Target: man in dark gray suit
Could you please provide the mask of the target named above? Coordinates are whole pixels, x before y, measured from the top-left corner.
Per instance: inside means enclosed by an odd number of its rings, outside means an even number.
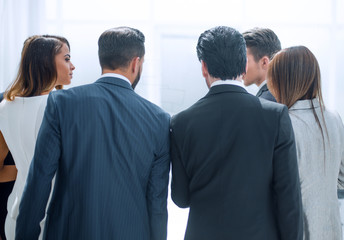
[[[273,96],[268,89],[266,81],[266,77],[269,63],[277,52],[281,50],[281,44],[276,34],[271,30],[267,28],[254,28],[243,33],[244,38],[246,42],[247,49],[248,67],[247,71],[243,78],[245,86],[256,84],[259,88],[256,96],[272,101],[276,102],[276,100]]]
[[[202,73],[210,90],[207,95],[186,110],[173,117],[171,121],[172,196],[173,201],[181,208],[191,207],[185,236],[186,240],[223,240],[227,239],[258,240],[302,240],[303,234],[301,195],[293,130],[286,106],[255,97],[247,92],[242,83],[242,77],[246,69],[246,48],[243,36],[237,31],[228,27],[217,27],[201,33],[197,46],[197,53],[202,66]]]
[[[56,178],[50,205],[48,209],[44,235],[44,239],[140,239],[144,240],[159,239],[166,239],[167,229],[167,190],[169,174],[169,115],[155,105],[136,94],[133,89],[139,80],[144,59],[144,35],[138,30],[126,27],[107,29],[98,40],[99,49],[98,53],[103,75],[94,83],[65,90],[53,92],[49,95],[44,117],[39,133],[34,155],[20,207],[16,230],[16,239],[37,239],[40,231],[39,222],[43,219],[51,187],[51,181],[56,172]]]

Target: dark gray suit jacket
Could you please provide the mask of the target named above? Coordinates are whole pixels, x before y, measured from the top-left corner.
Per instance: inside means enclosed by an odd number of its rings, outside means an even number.
[[[167,225],[167,196],[170,158],[169,153],[169,115],[158,107],[136,94],[128,83],[121,79],[110,77],[104,77],[92,84],[54,92],[49,95],[43,120],[38,137],[34,156],[20,206],[16,230],[16,239],[37,239],[40,231],[39,223],[43,218],[51,187],[51,180],[56,172],[56,179],[45,225],[44,239],[140,239],[144,240],[159,239],[166,239]]]
[[[211,88],[207,95],[188,109],[172,117],[171,126],[172,191],[172,199],[180,207],[190,207],[189,217],[185,236],[186,240],[222,240],[226,239],[245,240],[302,240],[303,232],[302,206],[297,161],[293,130],[286,106],[252,96],[242,87],[230,85],[219,85]]]
[[[259,90],[256,95],[258,97],[260,97],[266,99],[270,101],[276,102],[276,99],[275,98],[271,93],[268,88],[266,82]]]

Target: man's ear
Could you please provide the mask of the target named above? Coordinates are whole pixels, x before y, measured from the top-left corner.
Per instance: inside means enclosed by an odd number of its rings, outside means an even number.
[[[202,73],[203,77],[206,78],[209,76],[208,68],[207,67],[206,63],[202,60],[201,59]]]
[[[260,60],[260,64],[262,68],[262,69],[267,70],[268,68],[268,67],[270,60],[268,56],[263,56]]]
[[[141,58],[140,57],[137,57],[133,58],[133,59],[130,64],[130,67],[131,73],[135,73],[139,70],[140,62]]]

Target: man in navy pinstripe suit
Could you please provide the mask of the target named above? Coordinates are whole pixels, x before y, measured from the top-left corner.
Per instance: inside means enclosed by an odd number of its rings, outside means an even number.
[[[40,232],[39,223],[43,219],[51,187],[51,181],[56,172],[55,184],[47,213],[44,235],[44,239],[125,239],[139,239],[143,240],[154,239],[166,239],[167,229],[167,191],[169,172],[169,115],[158,107],[136,94],[133,90],[140,77],[144,55],[144,35],[138,30],[126,27],[108,29],[99,37],[99,59],[103,74],[95,83],[50,93],[42,125],[38,137],[34,156],[30,169],[26,187],[21,201],[16,231],[16,239],[37,239]]]

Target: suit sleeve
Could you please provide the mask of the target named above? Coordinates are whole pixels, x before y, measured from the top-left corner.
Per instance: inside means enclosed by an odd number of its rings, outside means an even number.
[[[170,165],[169,144],[169,116],[166,116],[165,124],[161,130],[160,149],[156,155],[152,167],[150,175],[148,184],[147,199],[147,204],[150,220],[150,224],[151,240],[162,240],[167,238],[167,204],[168,186]]]
[[[47,203],[51,189],[51,181],[55,174],[57,168],[60,155],[61,144],[60,139],[60,128],[58,119],[56,106],[54,100],[54,95],[51,93],[48,98],[47,105],[40,130],[39,131],[33,159],[31,163],[25,188],[22,197],[19,209],[19,213],[16,226],[16,240],[38,239],[41,230],[39,224],[44,217]]]
[[[170,149],[172,165],[172,173],[171,192],[171,196],[174,203],[178,206],[182,208],[186,208],[190,206],[189,189],[189,178],[187,174],[183,163],[181,157],[180,147],[178,145],[178,141],[176,138],[174,126],[172,121],[170,131],[170,142],[171,146]]]
[[[302,201],[301,197],[299,175],[298,170],[296,150],[293,130],[292,127],[287,108],[284,107],[279,120],[279,127],[277,139],[274,152],[273,175],[273,186],[276,198],[277,210],[277,219],[281,237],[282,240],[303,240],[303,224]]]

